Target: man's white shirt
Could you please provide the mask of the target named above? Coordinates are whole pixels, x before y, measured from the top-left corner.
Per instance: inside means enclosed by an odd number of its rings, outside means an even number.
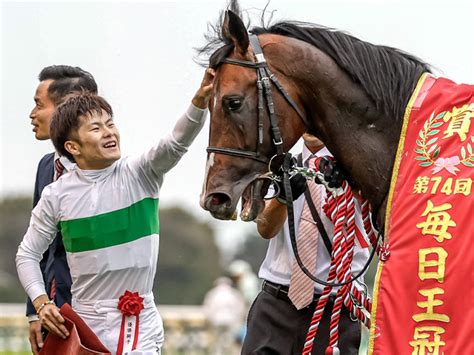
[[[277,284],[285,285],[289,285],[291,276],[292,266],[295,259],[290,239],[288,220],[286,220],[283,229],[274,237],[270,240],[265,259],[262,264],[259,271],[259,277]],[[316,271],[315,276],[326,282],[329,271],[331,259],[324,243],[319,236],[316,260]],[[354,275],[360,272],[368,259],[369,253],[368,248],[361,248],[356,239],[352,267],[352,274]],[[294,216],[295,236],[298,236],[299,228],[299,222],[303,209],[305,201],[305,197],[303,193],[293,204],[294,212]],[[365,235],[361,213],[360,203],[354,198],[355,206],[355,222],[360,231]],[[334,226],[324,213],[321,213],[321,219],[329,238],[332,242],[333,236]],[[313,156],[305,145],[302,154],[302,159],[304,164]],[[326,147],[315,153],[315,157],[326,156],[332,156]],[[320,294],[323,292],[324,286],[315,282],[315,293]],[[322,194],[321,201],[313,201],[316,206],[324,202],[325,194]]]

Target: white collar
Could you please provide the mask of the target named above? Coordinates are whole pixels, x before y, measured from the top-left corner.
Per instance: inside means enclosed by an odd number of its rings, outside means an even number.
[[[333,156],[325,146],[314,154],[305,146],[307,145],[303,145],[302,158],[303,164],[305,165],[308,159],[309,159],[314,156],[314,157],[329,156]]]
[[[119,159],[106,168],[94,170],[85,170],[81,169],[78,167],[76,167],[76,171],[87,180],[92,182],[97,181],[95,182],[102,180],[106,178],[113,172],[117,165],[117,162],[121,160]]]

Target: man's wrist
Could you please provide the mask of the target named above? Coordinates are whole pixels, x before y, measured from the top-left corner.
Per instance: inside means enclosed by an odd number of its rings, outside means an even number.
[[[276,197],[276,199],[279,203],[283,205],[287,205],[287,201],[284,199],[280,197]]]
[[[52,300],[48,300],[46,301],[39,305],[39,306],[37,310],[37,315],[40,315],[41,312],[45,306],[50,305],[55,305],[54,301]]]
[[[28,316],[27,314],[28,323],[34,322],[35,321],[39,321],[39,319],[38,315],[34,314],[29,314]]]
[[[193,105],[203,110],[208,108],[209,97],[201,95],[197,95],[193,97],[192,102]]]

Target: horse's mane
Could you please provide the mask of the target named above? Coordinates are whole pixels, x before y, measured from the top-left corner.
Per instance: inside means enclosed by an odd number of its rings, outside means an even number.
[[[283,21],[268,26],[254,27],[249,32],[258,35],[268,33],[291,37],[308,43],[316,47],[328,55],[358,84],[362,87],[375,104],[379,111],[396,119],[402,119],[405,108],[419,78],[423,72],[431,72],[431,66],[416,57],[401,50],[387,46],[375,45],[361,40],[344,32],[312,23],[292,21]],[[221,60],[229,55],[233,49],[233,43],[221,33],[222,15],[218,25],[210,26],[210,32],[205,37],[208,43],[201,48],[197,49],[199,55],[210,55],[208,62],[209,66],[214,68],[220,65]]]
[[[361,40],[346,33],[311,23],[289,21],[276,23],[269,27],[254,27],[250,32],[258,35],[266,33],[276,34],[299,39],[316,47],[332,58],[353,80],[360,85],[374,102],[379,110],[398,119],[402,119],[406,105],[422,72],[431,72],[430,66],[416,57],[401,50],[387,46],[375,45]]]

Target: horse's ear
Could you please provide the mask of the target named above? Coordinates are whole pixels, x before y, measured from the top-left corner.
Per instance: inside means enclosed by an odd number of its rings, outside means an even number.
[[[232,41],[237,51],[242,54],[246,54],[249,44],[249,38],[247,30],[243,22],[240,17],[230,10],[226,10],[225,16],[222,28],[222,36],[228,40]]]

